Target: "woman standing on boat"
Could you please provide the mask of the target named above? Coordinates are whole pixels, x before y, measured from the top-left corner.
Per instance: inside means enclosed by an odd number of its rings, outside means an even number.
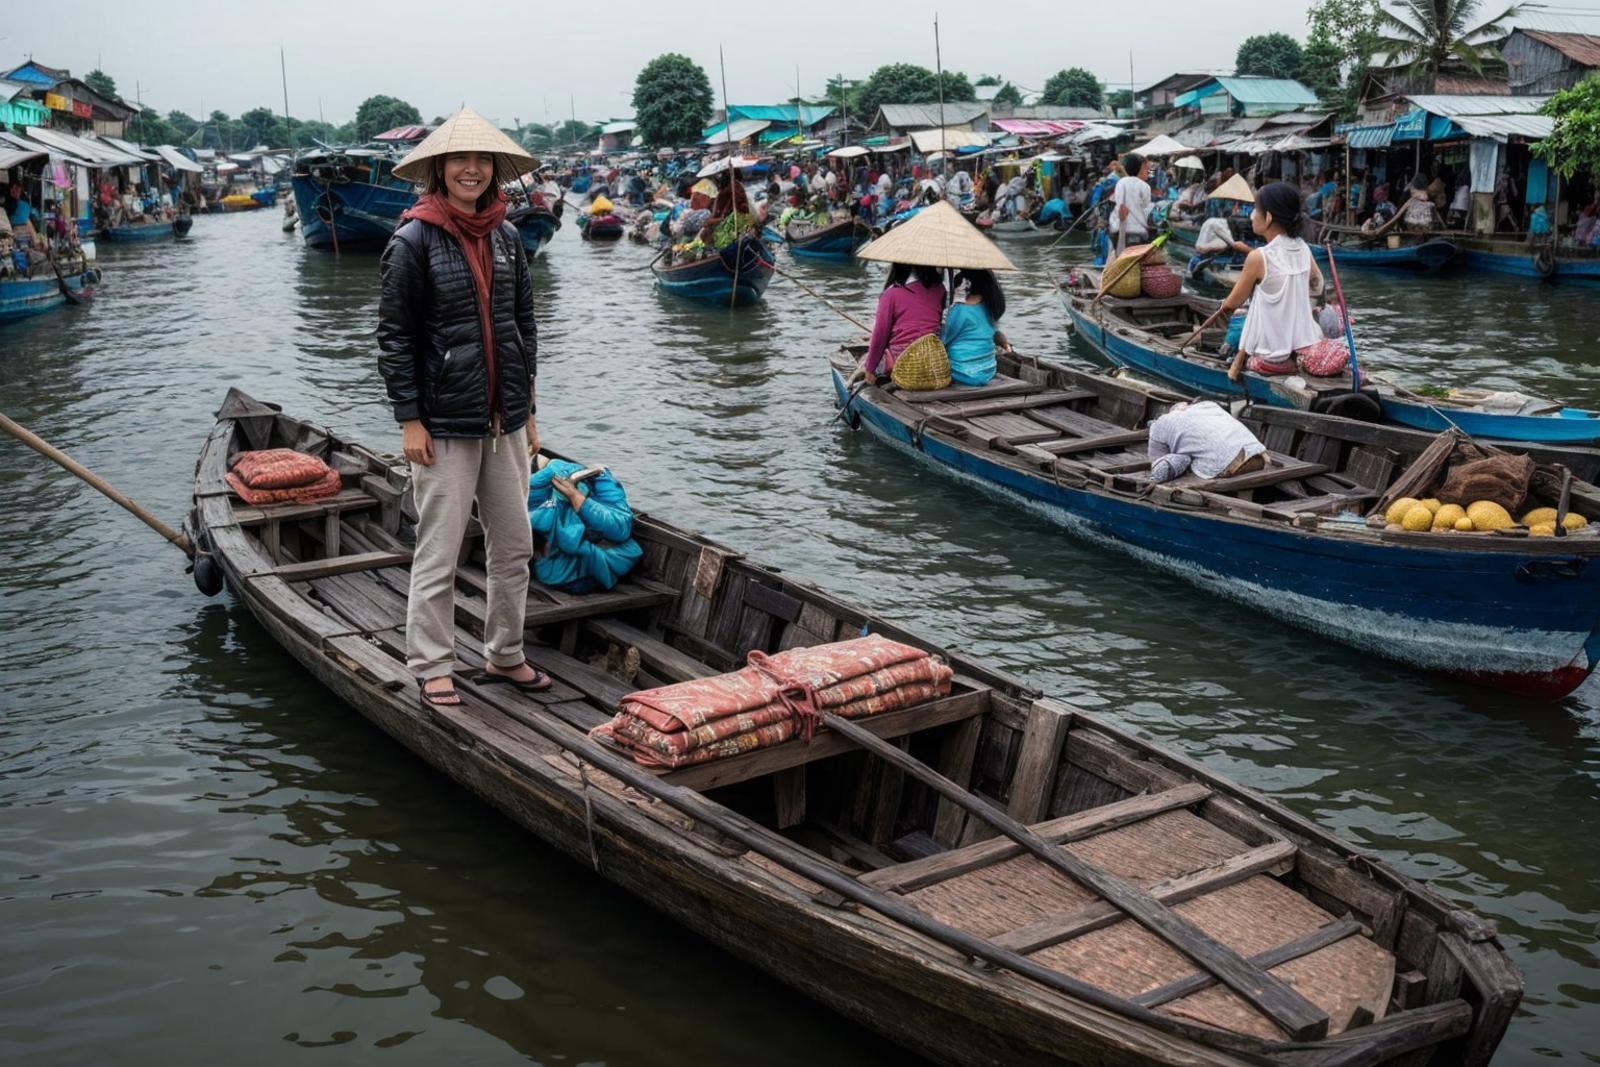
[[[522,648],[532,546],[528,509],[530,458],[539,440],[534,418],[535,326],[527,262],[516,230],[504,221],[506,205],[498,186],[532,167],[531,157],[480,115],[465,107],[423,141],[393,171],[398,177],[425,185],[425,193],[405,215],[382,255],[379,323],[380,367],[411,466],[418,518],[406,622],[407,667],[420,680],[423,702],[446,707],[461,703],[450,675],[455,659],[454,585],[458,557],[475,501],[484,532],[486,559],[485,671],[472,679],[476,684],[509,684],[526,691],[547,688],[551,680],[527,662]]]
[[[1304,203],[1297,189],[1288,183],[1275,182],[1259,190],[1251,216],[1252,231],[1268,243],[1248,253],[1238,281],[1222,305],[1220,318],[1225,321],[1248,301],[1250,305],[1239,347],[1227,372],[1231,381],[1239,382],[1247,357],[1251,370],[1263,373],[1290,373],[1296,369],[1295,353],[1324,339],[1313,315],[1310,292],[1321,289],[1322,281],[1308,245],[1300,236]]]

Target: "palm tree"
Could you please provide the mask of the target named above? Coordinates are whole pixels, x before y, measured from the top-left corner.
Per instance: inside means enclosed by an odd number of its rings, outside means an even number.
[[[1510,32],[1504,23],[1519,13],[1520,5],[1514,4],[1488,20],[1473,24],[1480,0],[1398,0],[1394,8],[1380,7],[1377,26],[1384,35],[1377,42],[1378,48],[1388,50],[1392,62],[1404,64],[1407,71],[1431,89],[1440,71],[1455,61],[1480,74],[1486,63],[1499,59],[1492,43]]]

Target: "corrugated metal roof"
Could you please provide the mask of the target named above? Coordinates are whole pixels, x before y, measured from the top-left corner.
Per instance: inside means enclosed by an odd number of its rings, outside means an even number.
[[[154,150],[167,163],[179,171],[199,173],[204,169],[198,164],[184,156],[174,148],[167,146],[159,146]]]
[[[5,170],[37,158],[46,157],[47,153],[17,148],[8,148],[0,145],[0,170]]]
[[[1008,118],[1010,119],[993,119],[990,124],[1009,133],[1021,136],[1054,136],[1075,131],[1083,126],[1082,121],[1064,122]]]
[[[130,165],[139,166],[146,161],[137,156],[120,151],[107,144],[78,137],[54,130],[32,126],[27,129],[28,137],[60,151],[69,153],[97,167]]]
[[[623,120],[605,124],[600,127],[599,131],[601,135],[627,133],[634,131],[636,127],[636,123],[632,120]]]
[[[962,129],[952,129],[947,127],[941,131],[939,128],[909,131],[909,136],[917,151],[924,154],[945,149],[955,149],[973,147],[987,147],[990,142],[988,135]]]
[[[1592,67],[1600,66],[1600,36],[1579,33],[1557,32],[1519,28],[1512,32],[1520,32],[1529,38],[1556,50],[1581,65]]]
[[[23,82],[0,78],[0,102],[8,102],[24,92],[31,92],[34,87]]]
[[[940,124],[940,106],[936,103],[918,104],[882,104],[879,112],[887,125],[896,128],[938,128]],[[967,124],[988,112],[988,106],[981,102],[951,102],[943,104],[943,121],[946,129],[953,125]]]
[[[764,120],[745,119],[734,121],[731,125],[719,124],[703,131],[702,144],[717,144],[728,140],[739,142],[756,135],[770,127],[772,123]]]
[[[1216,79],[1221,88],[1242,105],[1256,105],[1287,104],[1294,105],[1317,104],[1318,98],[1310,89],[1293,79],[1280,79],[1253,77],[1221,77]]]
[[[1473,137],[1485,137],[1503,140],[1509,136],[1517,136],[1539,141],[1551,135],[1554,120],[1548,116],[1528,114],[1510,115],[1468,116],[1453,116],[1452,121]]]
[[[63,152],[54,146],[27,139],[17,134],[0,132],[0,147],[8,146],[35,154],[43,154],[64,160],[75,165],[88,167],[94,165],[88,160],[72,154]]]
[[[1350,148],[1359,150],[1364,149],[1386,148],[1391,145],[1395,129],[1394,123],[1375,126],[1359,126],[1344,131]]]
[[[1430,113],[1457,120],[1462,115],[1472,116],[1520,114],[1535,114],[1549,100],[1549,95],[1530,96],[1468,95],[1432,94],[1428,95],[1408,95],[1404,97],[1417,107]]]
[[[125,140],[100,134],[96,138],[117,149],[132,155],[135,155],[147,161],[157,161],[161,158],[153,151],[149,150]]]

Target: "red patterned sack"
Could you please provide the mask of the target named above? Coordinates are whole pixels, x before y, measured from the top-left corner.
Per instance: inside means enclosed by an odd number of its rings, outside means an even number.
[[[1168,265],[1151,265],[1148,261],[1141,267],[1141,285],[1143,296],[1164,299],[1176,296],[1182,291],[1182,277]]]
[[[284,488],[256,489],[246,484],[236,472],[230,471],[225,477],[228,484],[243,501],[252,506],[292,502],[303,503],[337,495],[342,489],[342,479],[336,470],[329,469],[319,480],[310,484]]]
[[[1297,364],[1292,356],[1281,359],[1273,359],[1266,357],[1251,355],[1246,362],[1246,369],[1254,373],[1274,375],[1294,374],[1297,370]]]
[[[1323,339],[1310,346],[1299,349],[1295,353],[1300,371],[1308,376],[1321,377],[1335,377],[1343,374],[1349,365],[1349,351],[1343,339]]]
[[[279,489],[309,485],[324,479],[330,468],[317,457],[285,448],[240,452],[230,464],[230,468],[246,486],[256,489]]]

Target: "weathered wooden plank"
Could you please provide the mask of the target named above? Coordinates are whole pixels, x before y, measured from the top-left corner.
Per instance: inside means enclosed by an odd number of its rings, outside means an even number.
[[[663,675],[670,681],[677,682],[713,675],[719,673],[703,662],[649,635],[643,631],[613,618],[592,618],[585,621],[585,626],[598,635],[621,646],[638,648],[641,663]]]
[[[941,744],[940,754],[936,767],[947,779],[970,787],[977,745],[985,719],[974,717],[951,729]],[[965,812],[945,799],[940,797],[937,803],[931,838],[947,849],[955,846],[967,817]]]
[[[753,581],[745,588],[744,601],[747,607],[753,608],[783,622],[794,622],[801,612],[802,602],[777,588]]]
[[[786,768],[856,750],[855,745],[831,732],[822,730],[809,743],[797,739],[763,750],[670,771],[664,777],[673,784],[703,791],[767,775]],[[860,720],[860,726],[878,736],[892,738],[983,714],[987,703],[987,691],[980,690],[956,693],[916,706]]]
[[[1038,822],[1048,810],[1056,770],[1067,734],[1072,722],[1072,714],[1065,706],[1051,702],[1035,701],[1030,710],[1016,767],[1013,773],[1007,811],[1014,818],[1026,824]]]
[[[1264,970],[1276,967],[1311,954],[1351,936],[1359,935],[1362,930],[1361,924],[1353,920],[1343,919],[1329,923],[1322,927],[1263,952],[1250,956],[1249,961]],[[1209,974],[1196,973],[1131,998],[1134,1002],[1147,1007],[1155,1007],[1201,991],[1216,984],[1215,978]]]
[[[777,829],[783,829],[803,823],[806,817],[806,767],[802,765],[789,768],[773,775],[774,803]]]
[[[334,496],[308,503],[290,503],[254,506],[240,504],[234,507],[234,519],[240,526],[253,527],[272,521],[294,521],[353,510],[362,510],[380,507],[380,499],[365,491],[347,489]]]
[[[1038,447],[1057,456],[1071,455],[1079,453],[1125,447],[1129,445],[1142,443],[1148,440],[1148,428],[1104,434],[1090,437],[1077,437],[1061,442],[1042,442]]]
[[[383,568],[409,566],[412,556],[408,553],[376,551],[276,566],[269,574],[287,582],[303,582],[335,575]],[[257,578],[265,575],[244,575],[248,578]]]
[[[1197,804],[1211,795],[1209,788],[1193,783],[1184,784],[1163,792],[1139,795],[1035,825],[1033,831],[1048,842],[1059,844],[1079,840],[1135,823],[1162,813]],[[867,877],[878,888],[908,894],[936,883],[1022,854],[1021,846],[1007,839],[995,839],[897,866]]]
[[[1190,874],[1156,883],[1145,892],[1163,904],[1180,903],[1269,871],[1280,872],[1291,866],[1296,847],[1290,842],[1280,841],[1256,847]],[[1043,920],[997,935],[995,942],[1027,955],[1123,920],[1128,916],[1109,902],[1097,902],[1065,916]]]
[[[1011,396],[1038,392],[1043,386],[998,375],[989,384],[980,387],[956,386],[943,389],[910,391],[900,390],[893,394],[896,399],[913,404],[953,401],[957,402]]]
[[[658,607],[676,600],[677,593],[659,587],[642,588],[630,583],[624,583],[610,591],[593,593],[540,607],[529,606],[524,627],[531,628],[599,616],[612,615]]]
[[[1049,390],[1032,395],[1017,396],[966,402],[946,402],[933,405],[935,413],[958,419],[1022,411],[1071,403],[1077,401],[1094,399],[1098,394],[1088,390],[1075,389],[1071,390]]]

